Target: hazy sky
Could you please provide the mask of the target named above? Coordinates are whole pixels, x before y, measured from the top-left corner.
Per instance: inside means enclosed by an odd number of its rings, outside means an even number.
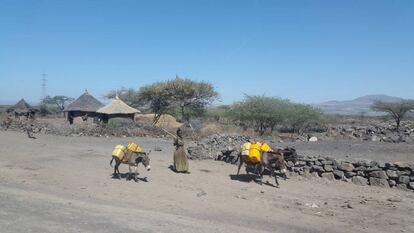
[[[98,98],[110,90],[122,87],[137,87],[157,81],[173,78],[177,75],[193,79],[210,81],[218,90],[224,104],[242,98],[244,94],[263,94],[282,97],[301,102],[320,102],[333,99],[340,100],[349,99],[368,94],[385,94],[414,99],[414,0],[319,1],[315,0],[286,1],[237,0],[233,1],[215,0],[164,1],[114,0],[48,0],[0,0],[0,102],[14,102],[23,97],[31,102],[37,102],[41,96],[41,73],[47,73],[47,94],[77,97],[86,89]]]

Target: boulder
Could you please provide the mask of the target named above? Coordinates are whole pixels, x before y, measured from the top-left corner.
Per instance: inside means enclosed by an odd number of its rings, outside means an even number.
[[[391,170],[387,170],[386,172],[387,176],[391,179],[396,179],[398,178],[398,174],[397,171]]]
[[[352,178],[352,177],[357,175],[357,173],[355,172],[345,172],[345,177],[348,178]]]
[[[408,176],[412,173],[408,170],[404,170],[400,171],[397,171],[398,176]]]
[[[409,182],[408,186],[409,188],[414,190],[414,182]]]
[[[410,182],[414,182],[414,176],[410,176]]]
[[[371,167],[377,167],[378,166],[378,162],[376,161],[371,161],[369,165]]]
[[[369,173],[369,176],[372,177],[383,179],[388,179],[388,177],[385,171],[373,171]]]
[[[324,165],[324,170],[328,172],[332,172],[333,171],[333,167],[330,165]]]
[[[344,162],[342,162],[338,167],[339,170],[347,172],[352,172],[354,169],[354,165],[353,167],[352,163]]]
[[[363,166],[359,166],[355,168],[354,171],[366,171],[367,169],[367,167]]]
[[[394,180],[390,180],[392,179],[388,180],[388,182],[390,186],[390,187],[394,187],[396,185],[396,181]]]
[[[411,181],[410,180],[409,176],[400,176],[398,180],[398,183],[407,184]]]
[[[385,168],[386,167],[385,162],[381,161],[378,161],[377,164],[377,166],[381,168]]]
[[[320,166],[324,165],[319,161],[315,161],[315,163],[314,161],[315,165]]]
[[[339,179],[343,179],[344,177],[344,172],[339,170],[334,170],[333,173],[335,177],[335,178]]]
[[[359,176],[356,176],[352,177],[352,183],[353,183],[357,185],[364,186],[368,184],[368,180],[366,178]]]
[[[313,164],[312,169],[313,171],[320,172],[325,172],[325,171],[322,166],[314,165]]]
[[[382,169],[376,166],[372,167],[367,167],[366,171],[368,172],[375,171],[382,171]]]
[[[329,180],[335,180],[334,174],[331,172],[324,172],[326,173],[322,173],[321,177],[324,178],[328,179]]]
[[[387,180],[386,179],[382,179],[373,177],[370,177],[369,180],[370,185],[373,186],[385,187],[389,187],[389,184]]]
[[[358,171],[357,174],[357,176],[361,176],[365,177],[365,173],[362,171]]]
[[[369,160],[360,160],[356,162],[355,165],[358,166],[362,166],[369,167],[371,163],[371,161]]]
[[[310,138],[309,137],[309,142],[317,142],[318,140],[318,138],[314,136]]]
[[[331,160],[325,160],[320,162],[323,164],[326,165],[333,165],[333,161]]]

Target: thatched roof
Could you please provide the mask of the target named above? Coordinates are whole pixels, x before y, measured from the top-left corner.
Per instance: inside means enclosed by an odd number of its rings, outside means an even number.
[[[36,109],[34,108],[30,105],[23,99],[21,99],[17,104],[10,108],[12,110],[19,113],[35,111]]]
[[[127,104],[117,97],[111,102],[111,103],[97,110],[98,113],[100,113],[109,115],[114,114],[130,114],[139,113],[140,111],[127,105]]]
[[[90,112],[94,112],[100,108],[104,106],[103,104],[91,95],[86,91],[84,91],[86,92],[82,95],[80,97],[70,104],[63,110],[66,111],[77,111]]]

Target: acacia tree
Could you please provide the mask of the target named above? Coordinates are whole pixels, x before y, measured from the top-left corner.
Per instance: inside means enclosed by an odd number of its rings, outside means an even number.
[[[128,104],[134,107],[138,107],[147,106],[154,114],[153,124],[156,124],[162,115],[168,113],[179,113],[179,115],[183,121],[189,122],[191,117],[199,116],[205,113],[206,107],[214,101],[218,97],[218,93],[214,89],[212,85],[206,82],[199,82],[188,79],[182,79],[176,76],[176,79],[159,82],[141,87],[136,91],[133,89],[124,89],[112,91],[104,97],[109,98],[113,98],[117,95]]]
[[[164,85],[165,90],[169,97],[174,107],[178,108],[181,118],[184,121],[189,122],[190,118],[194,116],[198,116],[202,115],[205,111],[207,106],[211,104],[215,100],[218,98],[218,94],[210,83],[203,81],[199,82],[188,79],[183,79],[178,77],[172,80],[168,80]]]
[[[157,123],[162,115],[166,113],[171,109],[172,103],[171,98],[169,94],[165,88],[165,83],[158,82],[153,84],[141,87],[137,93],[137,97],[140,103],[148,106],[154,114],[153,124]]]
[[[414,101],[410,100],[402,100],[404,101],[395,102],[391,102],[375,101],[371,108],[375,111],[388,113],[393,118],[396,123],[396,128],[397,132],[399,131],[401,120],[403,119],[407,112],[414,109]]]
[[[42,100],[42,104],[47,105],[56,105],[59,109],[59,110],[63,111],[65,107],[66,104],[73,101],[74,99],[75,98],[64,96],[56,96],[50,97],[52,96],[47,96]]]

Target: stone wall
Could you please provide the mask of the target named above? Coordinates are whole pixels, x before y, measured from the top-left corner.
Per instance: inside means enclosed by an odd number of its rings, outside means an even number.
[[[295,164],[289,161],[287,165],[290,171],[300,175],[312,175],[325,178],[331,180],[339,180],[353,183],[357,185],[365,185],[378,186],[390,188],[397,188],[405,190],[414,190],[414,163],[401,162],[389,163],[365,160],[355,161],[347,161],[326,157],[316,157],[304,156]]]

